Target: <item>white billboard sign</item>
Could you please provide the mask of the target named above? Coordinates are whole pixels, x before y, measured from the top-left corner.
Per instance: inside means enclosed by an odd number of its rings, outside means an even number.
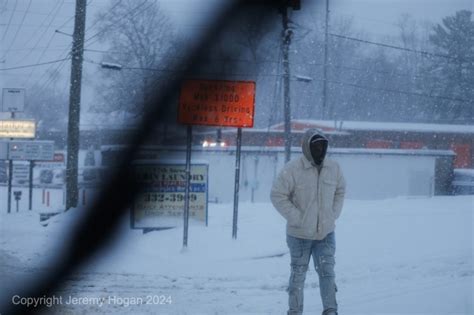
[[[50,161],[54,159],[54,141],[42,141],[37,140],[33,141],[10,141],[8,151],[8,159],[13,160],[35,160]]]
[[[133,206],[132,213],[132,227],[139,229],[148,228],[171,227],[179,225],[182,220],[183,215],[186,178],[186,165],[179,163],[150,163],[134,165],[137,181],[144,185],[144,189],[137,197]],[[207,222],[208,184],[208,164],[192,164],[191,169],[190,190],[189,201],[190,217],[200,221]]]
[[[25,96],[25,89],[21,88],[3,88],[2,99],[2,112],[24,112]]]
[[[5,120],[0,120],[0,138],[35,138],[36,132],[36,125],[34,120],[20,120],[9,119]]]

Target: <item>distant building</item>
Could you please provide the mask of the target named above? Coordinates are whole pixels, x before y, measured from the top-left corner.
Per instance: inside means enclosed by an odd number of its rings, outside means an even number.
[[[309,128],[320,128],[326,133],[333,148],[405,149],[453,150],[456,154],[454,168],[472,168],[474,159],[474,125],[460,125],[413,123],[345,121],[292,120],[291,125],[292,133],[291,138],[293,147],[300,147],[302,134]],[[128,117],[120,119],[110,114],[106,122],[85,125],[81,125],[81,149],[98,148],[105,145],[126,145],[127,138],[135,133],[137,121]],[[242,146],[275,147],[284,147],[284,124],[280,123],[263,129],[251,128],[243,128],[242,139]],[[234,146],[236,142],[236,128],[203,127],[195,126],[193,130],[193,145],[199,145],[203,147],[215,147]],[[186,130],[185,126],[174,124],[162,124],[157,124],[156,129],[145,143],[149,145],[184,145],[186,141]],[[54,140],[58,149],[64,149],[66,144],[66,136],[64,132],[57,132],[51,131],[47,133],[40,133],[38,139]]]
[[[299,146],[301,142],[301,136],[308,128],[320,128],[328,135],[331,147],[340,148],[401,149],[417,149],[452,150],[457,154],[454,163],[455,168],[472,168],[474,158],[473,153],[474,125],[459,125],[412,123],[377,122],[345,121],[296,120],[291,120],[292,146]],[[243,129],[242,144],[248,146],[284,146],[284,124],[280,123],[265,129]],[[215,144],[235,145],[235,129],[223,129],[218,132],[216,127],[216,131],[205,131],[195,133],[194,144]]]

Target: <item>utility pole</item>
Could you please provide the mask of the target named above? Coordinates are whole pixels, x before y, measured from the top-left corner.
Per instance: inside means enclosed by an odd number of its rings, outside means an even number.
[[[324,54],[323,59],[324,57],[323,74],[323,88],[322,111],[322,119],[324,120],[326,117],[326,113],[330,114],[329,115],[329,119],[333,118],[332,117],[332,108],[328,111],[327,104],[327,72],[328,50],[328,38],[329,16],[329,0],[326,0],[326,6],[325,23],[324,46]]]
[[[289,54],[289,50],[291,42],[292,35],[293,31],[289,28],[288,7],[289,6],[285,5],[281,8],[283,30],[282,35],[283,43],[282,41],[283,67],[283,71],[284,114],[284,133],[285,155],[285,162],[289,162],[291,155],[291,118],[290,95],[290,73]]]
[[[73,44],[71,54],[72,61],[71,66],[70,92],[69,101],[68,133],[67,138],[67,154],[66,177],[66,210],[77,206],[78,202],[78,160],[80,136],[79,130],[80,114],[81,86],[85,28],[86,8],[86,0],[76,0],[75,19],[73,38]]]
[[[282,0],[282,4],[280,8],[280,12],[282,15],[282,26],[283,24],[282,38],[283,72],[284,113],[284,133],[285,155],[285,162],[289,162],[291,155],[291,148],[292,144],[291,131],[291,118],[290,85],[290,72],[289,53],[291,41],[293,33],[289,26],[288,10],[290,7],[294,10],[301,10],[301,5],[300,0]]]

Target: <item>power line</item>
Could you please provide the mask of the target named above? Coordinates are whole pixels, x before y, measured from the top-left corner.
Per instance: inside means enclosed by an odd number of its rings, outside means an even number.
[[[16,48],[8,50],[11,52],[18,51],[27,51],[33,49],[44,49],[48,47],[27,47],[25,48]],[[48,49],[48,51],[57,50],[64,50],[65,47],[70,47],[68,46],[53,46]],[[8,49],[0,49],[0,53],[1,51],[5,51]]]
[[[39,86],[39,82],[49,73],[50,73],[50,75],[40,87],[37,91],[47,91],[47,90],[52,83],[56,81],[55,80],[54,74],[59,73],[60,71],[67,63],[66,61],[70,60],[70,52],[67,52],[63,61],[62,61],[57,65],[56,69],[51,72],[48,71],[53,68],[51,66],[45,71],[43,75],[33,87],[38,86]]]
[[[348,40],[350,40],[363,43],[370,44],[387,48],[395,49],[405,51],[416,53],[428,56],[445,58],[448,59],[455,60],[459,60],[459,58],[452,57],[447,55],[438,54],[424,51],[401,47],[387,44],[369,41],[347,36],[331,33],[329,33],[330,36]]]
[[[384,74],[392,76],[405,77],[411,77],[433,79],[429,77],[415,74],[404,73],[392,71],[382,71],[378,70],[372,71],[367,71],[367,69],[358,68],[345,65],[337,65],[328,63],[327,67],[340,69],[344,69],[349,70],[362,72],[368,74]],[[264,64],[271,63],[278,64],[282,61],[268,59],[264,60],[256,60],[231,58],[227,58],[221,59],[214,58],[212,59],[203,59],[204,62],[241,62],[259,64]],[[127,53],[116,51],[107,51],[92,49],[85,49],[86,52],[89,52],[105,54],[114,54],[118,55]],[[298,66],[304,65],[313,66],[324,66],[324,63],[308,62],[304,62],[298,61],[293,63]],[[169,59],[174,60],[179,60],[179,58],[170,56],[165,58]]]
[[[121,17],[126,17],[127,15],[131,15],[131,17],[132,17],[138,13],[140,13],[149,7],[145,7],[142,11],[140,11],[137,10],[148,2],[148,0],[144,0],[144,1],[128,12],[124,15]],[[91,36],[92,37],[87,38],[84,43],[87,43],[90,45],[93,43],[88,43],[88,42],[94,38],[98,36],[107,30],[111,27],[117,24],[122,19],[117,19],[115,23],[114,21],[111,25],[108,25],[107,27]],[[153,1],[152,3],[151,1],[149,6],[153,5]],[[138,11],[139,12],[132,12],[134,11]]]
[[[216,58],[208,59],[202,58],[203,62],[238,62],[253,63],[258,64],[273,63],[278,64],[282,61],[268,59],[264,60],[252,60],[248,59],[232,58]],[[118,55],[123,54],[128,54],[128,53],[117,51],[108,51],[92,49],[83,49],[87,52],[90,52],[106,54],[114,54]],[[166,58],[172,60],[181,60],[180,58],[171,56],[161,56],[162,58]],[[309,65],[318,65],[320,64],[310,63],[306,63]]]
[[[207,75],[223,75],[235,77],[250,77],[254,76],[259,77],[279,77],[283,74],[262,74],[240,73],[227,73],[209,72],[204,73]],[[181,70],[169,69],[149,68],[145,67],[140,67],[122,66],[121,69],[126,70],[135,70],[155,72],[172,73],[183,73],[183,71]],[[102,63],[89,59],[84,58],[84,62],[85,62],[102,66]]]
[[[75,16],[73,15],[69,17],[62,25],[57,28],[56,27],[56,31],[60,30],[62,28],[68,23],[73,20]],[[86,4],[86,6],[89,6],[92,2],[94,0],[90,0],[89,3]]]
[[[387,75],[393,77],[395,76],[400,77],[410,77],[423,78],[431,80],[434,78],[415,74],[403,73],[392,71],[379,71],[381,70],[368,71],[365,69],[354,67],[343,65],[338,65],[328,64],[329,67],[334,68],[346,70],[356,71],[363,72],[367,74],[378,74]]]
[[[367,90],[376,91],[381,91],[385,92],[401,94],[414,96],[425,97],[435,99],[439,99],[468,103],[469,101],[464,99],[458,98],[454,98],[442,96],[433,95],[415,92],[402,91],[398,90],[381,88],[375,88],[352,83],[329,80],[328,79],[328,83],[338,84],[341,85],[350,86]],[[317,81],[321,81],[323,80],[319,80]]]
[[[11,23],[18,1],[15,1],[14,9],[12,10],[12,14],[11,14],[6,28],[4,34],[3,32],[2,41],[3,41],[7,33]]]
[[[118,0],[113,7],[109,9],[109,11],[103,16],[106,16],[112,13],[113,10],[119,5],[120,5],[123,0]],[[87,28],[86,28],[85,32],[87,33],[96,26],[96,24],[102,19],[97,18],[95,22]],[[88,5],[93,1],[91,0]]]
[[[41,39],[46,33],[48,29],[56,18],[59,11],[64,4],[65,0],[62,0],[62,1],[58,6],[55,12],[53,17],[50,21],[47,28],[45,30],[42,34],[40,39],[36,42],[35,46],[37,46],[39,43]],[[37,63],[41,62],[41,60],[49,47],[54,38],[56,33],[54,32],[53,32],[45,48],[41,53],[38,59],[37,58]],[[37,68],[33,68],[26,80],[25,82],[25,86],[26,86],[36,69]],[[32,50],[25,55],[27,56],[34,50]],[[51,13],[53,12],[52,10]]]
[[[58,73],[63,66],[65,65],[66,61],[70,59],[70,51],[72,46],[72,42],[70,44],[66,46],[60,54],[60,59],[64,59],[65,60],[59,63],[54,71],[50,72],[50,70],[52,70],[55,65],[53,64],[46,69],[38,80],[33,85],[33,87],[38,86],[39,86],[41,81],[49,74],[53,73]],[[50,77],[45,80],[40,89],[41,90],[45,90],[54,80],[54,78],[51,74]]]
[[[28,53],[24,56],[27,56],[37,48],[37,46],[46,33],[48,28],[50,27],[52,23],[55,19],[65,1],[63,0],[60,4],[56,4],[51,10],[48,15],[41,24],[43,25],[49,18],[53,13],[54,16],[46,27],[46,29],[39,38],[34,47],[30,48]],[[49,67],[37,81],[33,86],[41,86],[39,90],[45,90],[55,81],[53,76],[48,77],[41,85],[41,82],[48,74],[50,69],[53,69],[53,67],[56,62],[51,62],[52,66]],[[58,65],[53,72],[59,72],[65,65],[67,60],[70,60],[70,54],[71,44],[64,47],[61,54],[65,57],[58,59],[59,64]],[[39,60],[42,58],[45,52],[49,47],[53,38],[55,34],[54,32],[49,41],[47,46],[41,48],[43,50]],[[73,19],[74,15],[66,20],[59,28],[59,29],[63,27]],[[35,69],[28,75],[26,82],[24,84],[26,85],[28,81],[32,76]],[[90,0],[87,5],[91,4],[93,0]],[[40,63],[43,64],[48,64],[46,63]]]
[[[39,63],[45,54],[46,52],[47,47],[49,47],[49,46],[54,38],[54,37],[56,33],[53,33],[49,40],[45,49],[44,49],[39,57],[37,62]],[[36,69],[37,68],[33,68],[28,77],[25,83],[26,86],[26,84],[32,76],[32,75]]]
[[[105,32],[111,27],[117,24],[120,20],[121,19],[117,19],[116,22],[114,22],[110,25],[107,26],[102,30],[93,35],[85,40],[85,45],[86,43],[88,44],[84,47],[89,47],[96,43],[96,42],[100,40],[100,39],[99,35]],[[135,15],[144,11],[153,5],[152,1],[149,6],[144,8],[140,11],[132,13],[133,11],[137,10],[147,2],[149,0],[145,0],[145,1],[122,16],[123,18],[131,14],[131,17],[135,16]],[[91,39],[96,38],[93,40]],[[116,6],[117,5],[113,6],[116,7]]]
[[[65,60],[69,60],[71,58],[65,58],[63,59],[55,60],[46,62],[33,64],[20,66],[5,68],[0,68],[0,71],[5,71],[19,69],[35,67],[41,66],[49,64],[57,63]]]
[[[40,25],[32,35],[26,42],[28,43],[33,40],[36,36],[37,32],[43,27],[43,25],[47,27],[46,28],[43,32],[38,38],[36,42],[32,48],[22,57],[22,60],[26,59],[37,47],[46,33],[48,29],[51,25],[54,18],[50,22],[47,26],[46,25],[47,21],[53,14],[53,12],[57,12],[53,15],[56,16],[58,14],[59,10],[62,5],[62,3],[57,2],[53,7],[48,13],[48,14],[42,21]]]
[[[23,24],[24,27],[31,28],[35,28],[35,29],[39,28],[43,28],[46,27],[40,24]],[[22,24],[18,23],[12,23],[11,26],[19,26]],[[0,26],[5,26],[8,24],[4,23],[0,23]],[[55,26],[53,25],[53,27],[57,27]],[[32,14],[31,11],[30,14]],[[64,26],[59,26],[62,27]]]
[[[59,55],[64,55],[61,59],[65,60],[59,64],[53,72],[54,73],[59,72],[61,68],[65,65],[65,61],[70,59],[67,57],[70,55],[70,51],[72,44],[66,46]],[[59,6],[53,18],[50,22],[46,29],[41,36],[41,38],[46,34],[47,30],[55,19],[60,9],[64,3],[64,0]],[[41,87],[41,89],[46,89],[54,81],[54,77],[50,76]],[[50,66],[43,74],[37,82],[32,86],[39,86],[41,81],[44,77],[48,75],[49,71],[54,66]],[[58,29],[62,28],[73,19],[75,15],[71,15]],[[48,43],[48,45],[43,48],[42,56],[48,49],[55,34],[54,32],[53,35]],[[43,20],[42,24],[48,19],[49,15],[55,11],[56,5],[49,13],[47,18]],[[40,41],[38,41],[35,45],[27,54],[28,55],[33,51]],[[35,69],[34,68],[28,77],[25,83],[26,84],[31,77]],[[92,3],[93,0],[90,0],[88,4]]]
[[[46,69],[40,79],[33,85],[32,89],[36,94],[32,96],[33,98],[44,93],[49,93],[48,89],[51,84],[55,82],[55,79],[54,74],[59,72],[67,63],[68,60],[70,60],[70,54],[71,53],[67,52],[66,57],[63,61],[59,62],[56,68],[56,69],[51,72],[49,72],[50,68],[51,70],[53,66],[52,64],[47,70]],[[41,86],[39,86],[40,83],[42,79],[48,75],[48,73],[52,73],[50,75]],[[36,89],[35,88],[36,86],[40,87]]]
[[[370,18],[358,15],[351,14],[347,13],[343,13],[339,12],[341,10],[338,10],[337,14],[338,16],[336,17],[342,16],[340,15],[345,16],[348,18],[352,18],[369,21],[372,23],[376,23],[398,27],[399,25],[400,24],[394,23],[392,23],[377,19]]]
[[[458,98],[453,98],[449,97],[415,92],[411,92],[393,89],[377,88],[370,87],[352,83],[332,80],[327,80],[328,83],[330,83],[354,87],[368,90],[373,91],[380,91],[408,95],[438,99],[448,100],[466,103],[470,101],[464,99]],[[141,70],[157,72],[174,73],[181,73],[184,71],[169,69],[148,68],[140,67],[136,67],[122,66],[122,69],[129,70]],[[228,76],[241,77],[249,76],[264,77],[280,77],[283,75],[279,73],[275,74],[257,74],[234,73],[230,74],[224,74]],[[88,59],[84,59],[84,61],[92,64],[101,65],[101,63]],[[347,67],[345,66],[337,66],[337,67],[342,68],[347,68],[353,70],[357,70],[362,71],[363,69]],[[205,73],[208,75],[222,75],[222,73]],[[325,80],[313,78],[311,80],[322,82]],[[317,65],[322,66],[322,64],[314,64]],[[336,66],[332,65],[330,65],[335,68]]]
[[[2,2],[3,6],[1,7],[0,8],[0,12],[5,12],[7,11],[8,3],[9,0],[6,0],[3,4]]]
[[[34,12],[29,12],[30,15],[35,15],[44,16],[48,15],[48,13]],[[21,13],[26,11],[24,10],[14,10],[14,12],[16,12]],[[10,10],[5,10],[8,11],[12,11]],[[15,1],[19,2],[18,0]],[[15,25],[14,23],[13,25]]]
[[[17,36],[22,27],[25,20],[26,16],[28,13],[31,6],[32,0],[30,0],[25,11],[21,21],[16,31],[12,41],[10,44],[9,48],[6,51],[1,59],[5,59],[5,58],[10,50],[14,44],[18,36]]]
[[[439,99],[455,101],[459,102],[468,103],[469,101],[464,99],[435,95],[428,94],[415,92],[411,92],[393,89],[380,88],[376,88],[352,83],[332,80],[327,80],[328,83],[349,86],[362,89],[373,91],[380,91],[399,94],[431,98],[432,99]],[[134,67],[122,66],[122,69],[129,70],[141,70],[158,72],[173,73],[180,73],[184,72],[179,70],[165,69]],[[252,76],[261,77],[281,77],[283,74],[260,74],[230,73],[232,74],[225,73],[225,75],[233,77],[248,77]],[[101,65],[101,63],[88,59],[84,59],[84,61],[92,64]],[[211,75],[222,75],[222,73],[214,73],[210,72],[204,74]],[[320,82],[325,81],[322,79],[311,78],[312,80]]]
[[[69,17],[63,24],[60,25],[62,26],[57,27],[56,30],[60,30],[62,28],[67,24],[74,19],[74,16]]]

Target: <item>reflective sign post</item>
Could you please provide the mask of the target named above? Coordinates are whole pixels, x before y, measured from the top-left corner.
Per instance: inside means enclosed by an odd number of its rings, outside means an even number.
[[[4,156],[6,153],[6,158],[10,161],[8,175],[8,191],[7,212],[11,213],[11,196],[12,190],[13,168],[13,160],[29,161],[29,210],[32,210],[33,180],[33,174],[34,162],[35,160],[46,161],[54,161],[54,141],[38,140],[33,140],[29,141],[21,140],[10,140],[1,148],[0,153]]]
[[[13,169],[13,160],[10,159],[9,161],[8,178],[8,195],[7,213],[10,213],[11,211],[11,201],[12,187]]]
[[[29,163],[29,209],[31,212],[32,208],[33,190],[33,175],[34,161],[30,160]]]
[[[234,198],[233,221],[232,238],[235,239],[237,238],[237,233],[238,211],[239,190],[240,170],[241,148],[242,128],[238,128],[237,131],[236,154],[235,175]]]
[[[184,222],[183,241],[183,248],[187,248],[188,236],[189,210],[190,183],[191,173],[191,161],[192,139],[192,125],[187,125],[187,134],[186,157],[186,168],[185,172],[186,176],[185,189],[185,201],[183,215]]]
[[[237,232],[239,189],[240,163],[241,148],[242,128],[252,128],[254,122],[255,96],[256,84],[252,81],[201,80],[187,80],[183,82],[181,89],[178,112],[178,122],[184,124],[188,125],[188,135],[187,164],[190,157],[190,152],[191,148],[190,125],[197,125],[226,127],[237,127],[236,159],[235,176],[233,222],[232,235],[233,239],[237,239]],[[187,243],[187,215],[185,211],[185,234],[184,247]],[[187,183],[187,190],[190,183]],[[185,201],[188,202],[188,196]]]
[[[16,212],[19,212],[19,202],[21,199],[22,192],[20,191],[14,191],[14,193],[16,204]]]

